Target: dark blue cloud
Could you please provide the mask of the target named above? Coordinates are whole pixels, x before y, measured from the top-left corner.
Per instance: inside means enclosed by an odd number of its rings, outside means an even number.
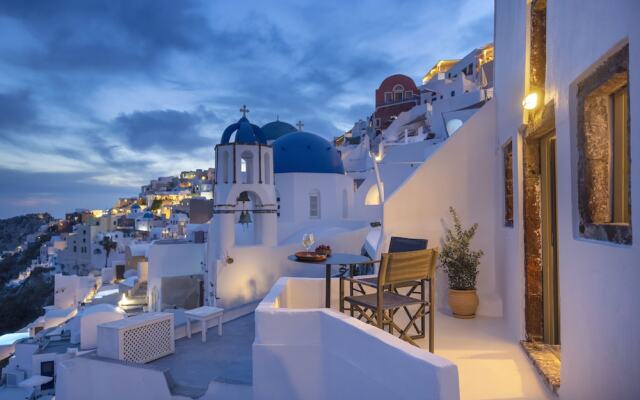
[[[207,20],[196,2],[188,1],[182,2],[147,0],[135,1],[117,0],[105,2],[77,0],[65,1],[27,2],[19,1],[4,1],[0,7],[0,14],[21,21],[43,45],[43,50],[30,53],[12,61],[34,68],[58,69],[64,72],[86,69],[101,70],[143,68],[151,67],[169,50],[191,51],[203,46],[210,33]]]
[[[201,146],[206,146],[211,139],[200,136],[199,127],[203,121],[202,117],[196,114],[183,111],[169,110],[156,110],[152,111],[136,111],[132,113],[119,115],[113,122],[114,130],[124,135],[131,148],[135,150],[146,150],[154,146],[162,147],[170,150],[189,151]],[[205,111],[205,117],[209,119],[218,120],[214,113]]]

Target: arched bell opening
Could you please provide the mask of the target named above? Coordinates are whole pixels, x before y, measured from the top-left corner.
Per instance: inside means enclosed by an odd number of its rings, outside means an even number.
[[[244,151],[241,155],[240,161],[241,163],[240,167],[241,175],[241,183],[246,184],[252,184],[256,182],[255,176],[254,157],[253,153],[250,151]]]
[[[258,211],[263,204],[258,194],[252,191],[243,191],[237,197],[234,217],[235,223],[235,244],[238,246],[245,246],[260,245],[264,243],[263,233],[263,223],[264,225],[263,215]]]

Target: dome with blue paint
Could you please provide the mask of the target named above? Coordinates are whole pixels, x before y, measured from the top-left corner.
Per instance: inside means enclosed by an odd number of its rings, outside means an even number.
[[[152,213],[148,211],[147,211],[142,215],[142,219],[152,219],[154,218]]]
[[[308,132],[296,131],[285,135],[279,138],[272,144],[274,157],[274,173],[327,173],[344,174],[344,166],[339,152],[329,141],[317,135]]]
[[[292,125],[288,123],[278,120],[263,125],[261,129],[265,136],[267,141],[273,141],[289,133],[297,131],[297,129]]]
[[[233,143],[240,144],[268,144],[265,136],[260,127],[249,122],[245,115],[237,122],[230,125],[224,130],[221,141],[221,144],[227,144],[231,143],[231,136],[235,133]]]

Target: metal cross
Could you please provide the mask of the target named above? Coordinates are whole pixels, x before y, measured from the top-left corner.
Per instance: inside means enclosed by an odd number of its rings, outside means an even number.
[[[240,112],[244,113],[243,114],[243,117],[245,117],[247,112],[251,111],[245,106],[247,105],[243,105],[241,109],[240,108]]]
[[[295,125],[297,126],[299,131],[302,131],[303,126],[304,128],[304,123],[303,125],[302,121],[297,121],[299,122]]]

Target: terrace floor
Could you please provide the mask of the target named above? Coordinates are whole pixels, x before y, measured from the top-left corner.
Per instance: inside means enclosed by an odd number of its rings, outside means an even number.
[[[497,318],[477,317],[473,319],[457,319],[440,311],[436,317],[435,353],[448,359],[458,365],[461,400],[478,400],[501,399],[505,400],[526,399],[552,399],[556,397],[549,391],[519,343],[508,336],[508,330],[505,321]],[[424,348],[428,348],[428,339],[421,339],[418,343]]]
[[[251,394],[252,374],[252,344],[254,340],[254,313],[223,324],[223,336],[217,336],[217,327],[208,330],[206,343],[201,343],[201,333],[194,333],[191,338],[182,338],[175,341],[175,354],[154,361],[148,364],[156,368],[167,369],[182,393],[191,397],[204,393],[210,385],[215,387],[208,394],[215,390],[217,398],[237,399],[242,398],[250,398]]]
[[[505,400],[528,399],[551,399],[555,397],[547,388],[519,343],[508,336],[506,323],[502,319],[481,317],[469,320],[457,319],[439,311],[436,318],[436,353],[454,362],[458,366],[461,400],[479,400],[500,399]],[[200,333],[194,334],[191,339],[183,338],[176,341],[176,353],[150,363],[155,368],[168,369],[178,387],[177,394],[183,394],[193,398],[199,397],[208,390],[207,395],[201,398],[251,399],[252,378],[252,345],[254,338],[254,313],[224,324],[223,337],[218,336],[215,328],[209,330],[206,343],[202,343]],[[425,348],[429,345],[425,338],[417,342]]]

